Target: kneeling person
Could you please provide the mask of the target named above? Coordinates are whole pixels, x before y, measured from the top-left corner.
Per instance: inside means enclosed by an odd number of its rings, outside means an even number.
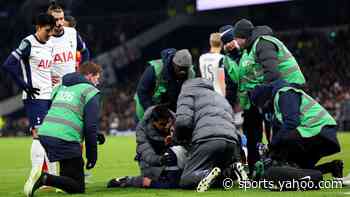
[[[38,133],[40,142],[43,146],[51,163],[58,161],[60,165],[60,176],[55,176],[42,172],[41,168],[34,169],[24,187],[24,191],[27,196],[32,196],[37,188],[43,185],[52,186],[63,190],[68,193],[85,193],[84,170],[84,164],[80,142],[85,139],[87,164],[85,169],[90,169],[94,167],[97,160],[97,138],[99,103],[99,90],[95,87],[98,83],[102,69],[100,65],[89,62],[81,67],[79,73],[71,73],[64,76],[62,84],[55,88],[53,94],[51,107],[40,128]]]
[[[274,119],[272,121],[274,129],[274,134],[270,146],[271,156],[273,160],[294,164],[301,169],[314,169],[319,170],[323,173],[327,173],[331,172],[335,177],[342,177],[342,162],[338,160],[328,163],[316,166],[317,162],[323,157],[336,153],[340,151],[340,146],[336,136],[337,128],[336,120],[317,102],[303,91],[282,80],[278,80],[268,85],[262,85],[250,93],[250,97],[254,105],[261,109],[272,111]]]
[[[107,187],[140,187],[163,188],[174,188],[178,187],[178,183],[184,163],[186,151],[182,146],[172,146],[171,137],[171,129],[174,122],[175,115],[164,105],[155,105],[147,109],[144,116],[144,120],[140,121],[136,129],[137,153],[136,158],[142,175],[134,177],[122,177],[110,180],[107,185]]]
[[[235,162],[240,161],[240,134],[233,123],[233,113],[232,108],[228,101],[214,90],[213,83],[207,79],[195,78],[197,79],[187,80],[182,87],[180,95],[178,99],[176,117],[176,124],[174,138],[178,141],[191,144],[188,157],[188,162],[186,162],[183,173],[181,177],[180,187],[189,189],[197,186],[197,191],[201,192],[206,191],[222,171],[226,171]]]

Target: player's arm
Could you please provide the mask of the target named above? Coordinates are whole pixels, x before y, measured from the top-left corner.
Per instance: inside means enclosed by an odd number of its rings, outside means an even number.
[[[279,100],[279,106],[282,116],[283,123],[277,133],[273,136],[271,144],[273,146],[283,143],[283,140],[288,137],[288,135],[298,127],[300,123],[299,116],[300,112],[301,96],[300,94],[293,91],[289,91],[280,95]]]
[[[232,80],[229,75],[227,69],[224,69],[225,79],[225,86],[226,84],[225,91],[226,95],[225,96],[228,101],[232,107],[235,106],[236,101],[237,103],[237,98],[238,86],[237,82]]]
[[[146,135],[147,129],[146,131],[145,124],[147,124],[143,121],[141,121],[138,125],[136,129],[136,135],[137,149],[136,151],[138,155],[139,156],[143,159],[142,160],[151,165],[156,166],[160,166],[161,164],[161,156],[156,154],[156,153],[150,143]]]
[[[226,91],[225,76],[225,71],[223,62],[223,58],[222,58],[219,63],[218,74],[218,79],[219,85],[223,94],[224,97],[226,95]]]
[[[264,81],[268,83],[269,83],[276,80],[281,78],[281,74],[278,69],[278,65],[279,63],[277,55],[277,48],[272,42],[262,39],[261,39],[257,45],[256,50],[257,58],[257,62],[261,64],[263,69],[264,75]]]
[[[24,39],[25,40],[22,40],[18,48],[13,51],[12,52],[7,58],[3,64],[2,66],[6,71],[10,73],[11,77],[15,80],[16,84],[22,89],[25,90],[29,85],[23,80],[22,75],[21,60],[24,60],[24,62],[28,62],[29,57],[31,49],[31,45],[29,41]]]
[[[199,58],[199,68],[200,74],[202,78],[206,78],[205,73],[205,71],[202,59],[202,54]]]
[[[86,45],[86,44],[81,37],[77,31],[77,51],[80,51],[81,55],[81,64],[82,64],[90,60],[90,53]]]
[[[98,126],[99,116],[98,118],[99,110],[99,94],[97,94],[89,100],[89,102],[85,105],[84,110],[84,124],[83,133],[85,141],[86,151],[86,157],[88,161],[92,166],[93,168],[97,160],[97,136]]]
[[[155,72],[152,66],[148,66],[144,72],[138,84],[137,88],[136,93],[139,99],[140,103],[145,111],[152,105],[152,98],[156,81],[156,77]]]

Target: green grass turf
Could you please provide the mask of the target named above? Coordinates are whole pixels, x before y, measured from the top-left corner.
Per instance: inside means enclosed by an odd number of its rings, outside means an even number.
[[[109,137],[104,145],[99,146],[99,156],[97,164],[93,170],[89,171],[92,175],[89,179],[93,182],[87,185],[86,194],[78,195],[74,195],[74,197],[87,196],[100,197],[108,197],[123,196],[121,197],[154,196],[175,197],[182,196],[226,196],[253,197],[251,196],[268,197],[280,196],[287,197],[307,197],[350,196],[343,193],[347,192],[350,193],[350,188],[334,189],[324,189],[319,191],[299,192],[271,192],[260,189],[249,189],[246,191],[237,187],[237,186],[230,190],[218,190],[220,189],[210,190],[205,193],[197,193],[191,190],[170,190],[138,189],[133,188],[123,189],[106,189],[105,186],[107,181],[111,178],[126,175],[138,175],[137,163],[133,161],[135,150],[135,141],[134,137]],[[24,183],[30,171],[30,160],[29,153],[31,142],[31,138],[0,138],[0,197],[11,197],[24,196],[22,192]],[[348,174],[350,170],[350,133],[340,133],[339,136],[342,146],[342,152],[330,157],[323,159],[321,162],[333,159],[343,159],[345,162],[344,174]],[[67,196],[67,194],[59,193],[52,191],[40,191],[35,192],[35,196],[43,197],[50,196],[54,197],[59,196]]]

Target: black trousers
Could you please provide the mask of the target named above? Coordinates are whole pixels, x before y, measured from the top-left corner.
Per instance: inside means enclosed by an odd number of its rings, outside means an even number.
[[[249,110],[245,110],[244,113],[243,131],[247,138],[248,159],[248,163],[250,172],[251,174],[253,172],[255,163],[258,161],[260,157],[257,148],[257,143],[262,141],[263,127],[263,117],[259,112],[257,108],[253,106],[251,106]]]
[[[44,185],[55,187],[61,189],[66,192],[71,194],[76,193],[84,193],[85,191],[85,185],[84,166],[84,162],[82,157],[77,157],[75,158],[67,159],[59,161],[60,167],[60,176],[56,176],[44,173]]]
[[[212,168],[217,167],[221,169],[225,169],[231,164],[232,164],[235,158],[235,153],[239,150],[238,146],[234,143],[223,140],[214,140],[198,143],[193,145],[189,152],[189,159],[184,168],[180,181],[180,187],[189,189],[196,187],[199,182],[210,172]]]
[[[283,161],[290,162],[296,164],[301,168],[308,169],[313,169],[317,163],[322,157],[330,155],[336,153],[340,151],[340,146],[336,137],[336,127],[325,127],[329,131],[334,128],[334,132],[329,132],[327,137],[323,135],[319,134],[315,136],[308,138],[302,138],[297,130],[292,131],[287,137],[287,139],[285,139],[275,147],[273,147],[271,151],[271,155],[273,159]]]

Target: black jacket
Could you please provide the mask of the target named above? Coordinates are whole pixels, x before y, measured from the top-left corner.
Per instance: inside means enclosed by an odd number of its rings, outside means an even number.
[[[171,49],[166,49],[161,52],[161,56],[164,66],[162,71],[162,75],[163,79],[167,82],[167,92],[161,96],[161,103],[169,103],[169,107],[172,111],[176,111],[176,106],[177,98],[180,92],[183,81],[178,81],[180,80],[175,79],[175,76],[172,64],[172,59],[176,52],[176,49],[169,48]],[[139,98],[140,102],[143,107],[144,111],[146,111],[148,107],[159,103],[152,103],[152,97],[154,93],[155,89],[156,81],[156,75],[154,70],[152,66],[148,66],[144,72],[138,84],[136,92]]]
[[[264,78],[267,83],[274,81],[281,78],[281,74],[278,70],[277,68],[279,63],[278,61],[277,54],[278,50],[277,46],[273,43],[269,41],[262,39],[257,43],[256,48],[256,62],[262,65],[263,70],[264,74]],[[250,51],[252,47],[253,44],[257,38],[264,35],[268,35],[273,36],[273,32],[271,28],[267,26],[258,26],[253,29],[251,37],[248,40],[248,48],[247,46],[248,51]]]
[[[271,120],[274,131],[274,135],[271,142],[271,146],[276,146],[282,143],[291,133],[296,131],[296,129],[300,124],[300,107],[302,98],[302,94],[298,93],[294,91],[290,90],[291,91],[283,92],[279,97],[278,104],[282,115],[283,123],[279,122],[275,117]],[[291,87],[298,88],[293,85],[288,83],[283,80],[278,80],[267,85],[263,85],[259,86],[250,92],[250,98],[253,104],[260,108],[264,108],[265,111],[269,111],[274,115],[274,108],[273,104],[275,96],[278,90],[284,87]],[[332,126],[331,127],[326,125],[321,129],[320,136],[333,142],[337,144],[336,135],[336,128]]]

